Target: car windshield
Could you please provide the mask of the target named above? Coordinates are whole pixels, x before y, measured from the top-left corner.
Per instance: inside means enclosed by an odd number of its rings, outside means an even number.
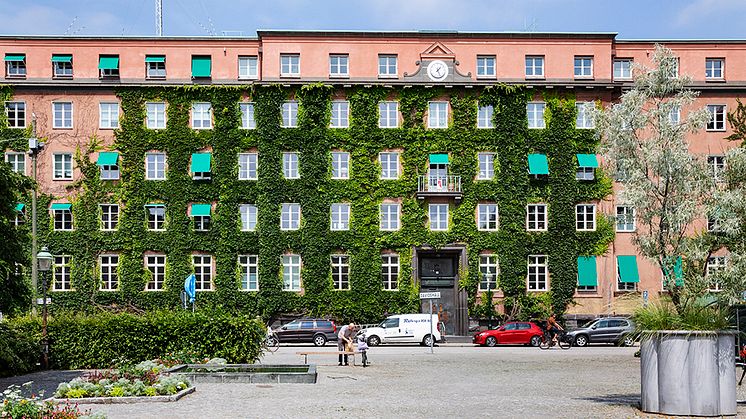
[[[598,320],[591,320],[582,325],[581,328],[589,328]]]

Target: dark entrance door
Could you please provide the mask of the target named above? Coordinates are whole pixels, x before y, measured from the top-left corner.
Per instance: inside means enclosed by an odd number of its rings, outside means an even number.
[[[461,329],[459,302],[458,277],[460,252],[429,252],[419,251],[418,256],[418,268],[421,291],[439,291],[442,297],[438,300],[421,300],[421,313],[429,313],[430,308],[429,304],[432,304],[433,313],[439,315],[439,321],[445,324],[446,335],[456,335],[465,333]]]

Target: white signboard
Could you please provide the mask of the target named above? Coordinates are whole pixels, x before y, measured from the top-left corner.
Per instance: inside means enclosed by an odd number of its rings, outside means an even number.
[[[37,298],[37,305],[43,305],[44,303],[44,299],[42,298]],[[47,297],[46,302],[46,304],[51,304],[51,297]]]
[[[422,299],[440,299],[441,297],[441,293],[439,292],[421,292],[419,295],[421,300]]]

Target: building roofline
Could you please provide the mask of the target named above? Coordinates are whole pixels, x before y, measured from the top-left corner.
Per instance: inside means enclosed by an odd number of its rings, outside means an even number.
[[[384,31],[352,30],[304,30],[282,29],[257,29],[258,38],[265,36],[282,36],[303,37],[307,36],[318,37],[343,37],[400,38],[474,38],[544,38],[615,39],[617,32],[523,32],[517,31],[491,32],[446,30]]]
[[[649,43],[672,44],[735,44],[746,43],[746,39],[617,39],[615,42],[619,44],[640,43]]]
[[[132,36],[110,35],[18,35],[0,34],[0,39],[29,40],[88,40],[104,40],[115,41],[119,40],[126,41],[136,40],[151,41],[157,40],[172,41],[237,41],[258,40],[258,36],[164,36],[156,36],[138,35]]]

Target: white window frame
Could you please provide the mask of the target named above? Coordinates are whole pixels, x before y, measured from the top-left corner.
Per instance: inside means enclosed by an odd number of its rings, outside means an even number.
[[[713,233],[717,233],[722,231],[721,220],[716,216],[710,213],[707,217],[707,231]]]
[[[728,264],[728,257],[724,256],[713,256],[708,258],[706,268],[706,276],[708,277],[716,274],[720,271],[725,270]],[[712,292],[718,292],[722,291],[721,285],[719,282],[715,282],[711,280],[709,285],[708,290]]]
[[[592,102],[576,102],[576,129],[591,129],[595,128],[592,112],[589,110],[596,105]]]
[[[72,209],[68,209],[62,210],[57,209],[52,211],[53,225],[53,231],[74,231],[74,221],[72,211]]]
[[[478,291],[498,290],[497,286],[499,274],[499,260],[497,254],[480,254],[479,259],[479,268],[480,276],[479,280]]]
[[[146,127],[149,129],[166,129],[166,102],[146,102]]]
[[[330,257],[331,265],[332,285],[334,290],[343,291],[350,290],[350,256],[346,254],[332,254]]]
[[[525,79],[543,79],[545,76],[545,56],[541,55],[525,55]],[[529,74],[529,69],[530,69],[532,74]]]
[[[496,55],[477,55],[476,62],[476,74],[477,78],[496,78]]]
[[[199,232],[203,232],[210,231],[212,227],[212,215],[203,216],[205,215],[199,215],[197,216],[193,215],[193,230]]]
[[[633,207],[626,205],[616,205],[615,212],[615,226],[616,232],[634,232],[636,229],[636,225],[635,210]]]
[[[725,182],[725,177],[724,179],[726,165],[725,156],[721,155],[707,155],[707,164],[711,175],[713,180],[718,183]]]
[[[529,204],[526,207],[526,231],[548,231],[548,208],[547,204],[539,203]],[[531,212],[533,208],[535,211]]]
[[[212,107],[210,102],[193,102],[192,105],[192,128],[197,130],[206,129],[212,129]]]
[[[258,255],[238,255],[238,263],[241,277],[241,282],[240,289],[243,291],[259,291],[259,274]]]
[[[74,171],[73,164],[73,157],[71,153],[53,153],[52,157],[53,159],[53,180],[72,180]],[[57,163],[58,157],[60,160],[61,169],[59,172],[57,169]]]
[[[494,165],[496,154],[492,152],[479,152],[478,155],[478,171],[477,180],[493,180],[495,176]]]
[[[546,102],[527,102],[527,109],[528,129],[544,129],[546,126],[544,116],[546,108]]]
[[[99,256],[99,268],[100,290],[103,291],[117,291],[119,287],[118,269],[119,263],[119,254],[103,254]]]
[[[710,119],[706,126],[706,131],[714,131],[721,132],[726,130],[726,105],[717,105],[713,104],[711,105],[707,105],[707,110],[710,115]]]
[[[302,272],[301,274],[302,266],[302,260],[300,255],[296,254],[286,254],[281,257],[283,270],[283,291],[287,291],[296,292],[301,290]]]
[[[499,212],[497,203],[483,203],[477,205],[477,229],[480,231],[498,231],[499,227]],[[494,216],[494,220],[490,219],[493,214]]]
[[[157,206],[150,206],[146,207],[146,215],[147,227],[148,231],[165,231],[166,219],[166,208],[165,204],[154,204]],[[151,209],[163,209],[163,219],[159,220],[157,215],[152,212],[151,213]]]
[[[332,203],[330,207],[330,231],[346,231],[350,229],[350,217],[351,205],[348,203]]]
[[[400,268],[400,258],[398,253],[385,253],[381,255],[382,269],[381,274],[383,289],[387,291],[398,291]]]
[[[670,107],[669,114],[669,121],[672,126],[678,125],[680,123],[681,113],[681,109],[679,105],[675,105]]]
[[[120,213],[120,209],[118,204],[99,204],[100,210],[100,229],[103,231],[116,231],[118,228],[119,217]]]
[[[241,129],[256,129],[255,112],[255,106],[253,102],[241,102],[239,106],[241,113]]]
[[[27,68],[25,58],[25,54],[23,60],[6,61],[6,78],[25,78],[27,74]]]
[[[594,56],[574,56],[574,70],[573,74],[575,79],[586,79],[593,78]],[[577,62],[580,60],[580,63]]]
[[[547,255],[529,255],[527,262],[527,291],[549,291],[549,280],[548,257]],[[530,272],[534,267],[534,273]]]
[[[300,77],[300,53],[281,53],[280,56],[280,77]]]
[[[103,165],[99,166],[100,170],[100,180],[118,180],[120,177],[120,172],[119,165]]]
[[[241,231],[256,231],[256,227],[258,222],[258,212],[256,204],[242,204],[239,206],[239,210],[241,221]]]
[[[287,101],[282,104],[282,128],[296,128],[298,125],[298,101]]]
[[[379,152],[379,162],[381,169],[380,179],[385,180],[394,180],[399,179],[400,175],[400,165],[399,161],[400,157],[400,152],[390,152]]]
[[[613,80],[632,80],[632,69],[633,59],[627,58],[621,58],[619,59],[614,59],[613,64]]]
[[[443,129],[448,128],[448,101],[429,101],[428,104],[428,128],[435,129]]]
[[[398,78],[398,54],[378,54],[378,78]],[[392,60],[393,62],[393,73],[392,70]]]
[[[725,64],[725,58],[706,58],[705,67],[705,80],[724,80]],[[719,68],[715,67],[715,63],[719,63]]]
[[[380,231],[397,231],[400,229],[401,209],[401,205],[398,203],[383,203],[379,205],[380,223]]]
[[[195,279],[195,291],[209,291],[213,289],[213,276],[212,255],[206,254],[192,254],[192,264],[194,271]]]
[[[73,65],[72,60],[69,62],[53,62],[53,78],[68,79],[73,77]]]
[[[146,79],[166,79],[166,65],[165,61],[161,62],[154,62],[146,62]]]
[[[399,101],[382,101],[378,103],[379,111],[379,117],[378,128],[399,128]]]
[[[286,231],[299,230],[301,223],[301,207],[299,203],[281,203],[281,211],[280,230]]]
[[[595,179],[595,168],[591,167],[586,167],[578,166],[576,170],[576,180],[583,181],[591,181]]]
[[[258,153],[254,152],[250,153],[238,153],[238,167],[239,165],[238,178],[240,180],[258,180]]]
[[[329,54],[329,78],[344,78],[349,77],[349,54]]]
[[[428,213],[429,225],[430,231],[447,231],[449,226],[449,204],[428,204]]]
[[[166,255],[161,253],[157,254],[145,254],[144,261],[145,268],[150,274],[150,280],[146,283],[145,291],[161,291],[164,289],[166,268]]]
[[[617,260],[615,257],[616,286],[616,292],[633,292],[637,290],[637,282],[621,282],[621,278],[619,272],[618,258]]]
[[[300,179],[299,164],[299,153],[295,152],[282,152],[283,160],[283,177],[286,179]]]
[[[22,152],[5,152],[5,162],[11,166],[11,170],[15,173],[26,175],[26,153]]]
[[[258,79],[258,56],[238,56],[238,79]]]
[[[576,218],[576,231],[596,231],[596,204],[585,204],[577,204],[575,208]]]
[[[99,129],[117,129],[119,126],[119,103],[111,102],[99,102]]]
[[[349,101],[341,100],[336,100],[332,102],[332,106],[330,124],[330,128],[349,128]]]
[[[69,255],[55,255],[53,267],[53,291],[72,291],[71,278],[71,261],[72,257]]]
[[[478,105],[477,122],[477,128],[482,129],[493,129],[494,125],[493,121],[494,109],[492,105],[482,106]]]
[[[348,152],[335,151],[331,153],[331,158],[332,170],[331,179],[340,180],[345,180],[350,178],[350,153]]]
[[[52,102],[53,124],[54,129],[73,129],[73,102],[68,102],[60,101],[58,102]]]
[[[166,180],[166,171],[167,157],[165,152],[147,152],[145,155],[145,180]]]
[[[20,128],[18,129],[26,128],[26,103],[23,101],[6,101],[5,104],[5,109],[7,125],[8,128]]]

